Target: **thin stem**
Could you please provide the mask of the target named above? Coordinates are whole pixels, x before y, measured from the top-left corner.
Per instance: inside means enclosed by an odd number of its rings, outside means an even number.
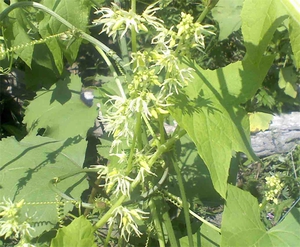
[[[210,10],[213,9],[218,2],[220,0],[209,0],[208,2],[207,0],[207,5],[206,5],[204,10],[199,17],[196,22],[201,23],[204,19]]]
[[[163,230],[161,223],[160,217],[157,211],[154,199],[150,199],[149,203],[149,207],[151,211],[151,214],[153,218],[154,224],[156,230],[157,236],[159,242],[159,246],[161,247],[165,247],[164,235]]]
[[[158,118],[159,123],[160,139],[160,143],[163,144],[165,143],[165,136],[164,121],[164,117],[161,115],[159,115]]]
[[[97,46],[95,47],[96,49],[103,58],[108,66],[113,75],[118,88],[122,97],[122,98],[126,99],[126,96],[122,86],[122,84],[118,77],[118,76],[112,64],[107,56],[100,47]]]
[[[201,23],[204,19],[210,10],[210,9],[207,5],[204,10],[201,14],[196,21],[197,23]]]
[[[131,37],[132,49],[132,53],[136,53],[137,51],[137,40],[136,31],[133,25],[131,28]],[[136,0],[131,0],[131,11],[134,13],[136,13]],[[133,67],[133,71],[134,71],[137,65],[136,61],[134,61]]]
[[[126,171],[127,176],[130,172],[131,172],[133,164],[132,162],[135,151],[136,142],[138,142],[139,149],[140,149],[141,141],[140,133],[141,131],[141,121],[142,123],[141,113],[138,112],[136,117],[137,117],[135,129],[133,140],[131,146],[130,154],[128,159],[128,163]]]
[[[202,222],[211,228],[215,230],[220,233],[221,233],[221,230],[217,227],[211,223],[207,221],[203,218],[198,215],[191,210],[189,210],[189,213],[200,221]]]
[[[178,161],[177,163],[174,156],[176,156],[173,153],[172,158],[172,162],[175,172],[177,176],[178,184],[182,200],[182,204],[183,208],[187,231],[188,236],[189,246],[192,247],[194,246],[192,234],[192,230],[189,215],[189,207],[186,196],[185,192],[184,187],[183,181],[180,169],[179,170]]]
[[[97,229],[101,227],[105,224],[106,224],[106,223],[111,216],[113,211],[119,206],[120,206],[127,197],[126,195],[122,195],[111,207],[101,218],[94,226],[94,230],[96,231]]]
[[[64,180],[75,175],[82,173],[93,172],[93,173],[98,171],[98,169],[81,169],[83,170],[76,171],[63,176],[54,178],[49,181],[49,187],[56,193],[61,197],[65,199],[79,204],[83,207],[92,209],[94,208],[94,204],[86,203],[82,203],[67,195],[59,190],[55,185]]]
[[[178,140],[187,133],[186,132],[185,130],[179,130],[178,133],[174,134],[173,135],[170,139],[167,140],[164,144],[160,145],[149,161],[149,164],[148,164],[150,168],[162,154],[171,148],[175,143]]]
[[[165,226],[166,230],[168,234],[169,242],[170,240],[170,245],[173,247],[178,247],[177,239],[175,235],[174,231],[169,214],[169,212],[164,212],[162,216]]]
[[[93,205],[94,201],[96,195],[99,190],[99,186],[101,181],[101,178],[97,178],[97,180],[95,182],[89,197],[88,202],[89,204]],[[91,209],[90,208],[86,208],[84,212],[84,216],[87,216],[91,211]]]

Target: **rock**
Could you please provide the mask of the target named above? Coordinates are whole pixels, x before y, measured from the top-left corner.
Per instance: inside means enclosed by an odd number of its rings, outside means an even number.
[[[293,112],[289,114],[275,115],[270,125],[268,130],[251,135],[251,141],[253,149],[255,153],[258,157],[264,157],[269,156],[273,154],[277,154],[284,153],[291,151],[297,144],[300,144],[300,112]]]

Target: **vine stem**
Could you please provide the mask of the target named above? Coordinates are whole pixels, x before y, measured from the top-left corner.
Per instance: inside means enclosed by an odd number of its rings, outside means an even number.
[[[100,47],[97,46],[95,47],[96,49],[103,58],[108,66],[112,73],[118,88],[123,99],[126,99],[126,96],[124,90],[122,86],[122,84],[112,64],[107,56]]]
[[[126,174],[129,174],[131,172],[133,164],[132,162],[135,148],[136,144],[136,141],[140,141],[139,135],[141,128],[141,124],[142,120],[141,118],[141,114],[142,113],[138,112],[136,118],[137,118],[136,123],[134,135],[133,140],[131,145],[130,154],[128,160],[128,164],[126,170]]]
[[[80,37],[88,41],[96,46],[100,47],[106,54],[111,54],[110,56],[126,71],[128,71],[128,66],[124,65],[124,63],[120,57],[108,47],[98,40],[79,29],[66,20],[50,9],[43,5],[35,2],[31,2],[25,1],[23,2],[18,2],[11,5],[5,9],[0,13],[0,22],[2,22],[7,15],[13,10],[17,8],[27,7],[31,7],[39,9],[47,13],[58,20],[59,21],[66,26],[71,30],[76,30],[80,35]]]
[[[131,37],[132,49],[132,53],[136,53],[137,51],[137,44],[136,31],[134,27],[135,26],[132,26],[131,31]],[[134,13],[136,13],[136,0],[131,0],[131,11]],[[134,71],[137,65],[137,63],[135,60],[133,66],[133,71]]]
[[[211,9],[213,9],[218,2],[218,0],[213,0],[215,1],[209,0],[204,10],[199,17],[196,22],[201,23],[204,19]]]
[[[192,234],[192,230],[189,215],[189,207],[186,196],[182,177],[181,172],[179,168],[178,163],[175,159],[174,151],[171,159],[174,169],[177,176],[178,184],[180,192],[182,199],[182,203],[186,225],[187,231],[188,236],[189,246],[192,247],[194,246]]]

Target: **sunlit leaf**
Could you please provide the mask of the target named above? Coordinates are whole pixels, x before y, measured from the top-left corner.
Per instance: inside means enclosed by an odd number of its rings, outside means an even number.
[[[17,202],[24,199],[25,203],[22,209],[21,219],[26,220],[27,216],[32,218],[28,222],[36,229],[31,235],[38,236],[44,231],[49,230],[57,224],[58,220],[58,216],[57,207],[61,197],[56,197],[57,195],[49,186],[50,180],[56,177],[77,172],[81,170],[86,145],[86,141],[81,136],[74,136],[62,141],[57,141],[53,139],[44,137],[32,136],[24,138],[21,142],[17,142],[14,138],[8,138],[0,141],[1,156],[0,163],[0,192],[1,196],[0,201],[4,198]],[[84,172],[63,181],[58,184],[57,188],[64,193],[71,196],[77,200],[80,200],[81,193],[88,187]],[[63,214],[66,215],[74,206],[72,202],[66,202],[61,205]]]
[[[250,131],[253,132],[263,131],[268,129],[271,121],[273,119],[273,115],[271,114],[266,113],[262,112],[255,112],[249,114],[250,127]]]
[[[57,139],[64,139],[73,136],[78,135],[85,137],[89,128],[93,127],[94,121],[98,114],[96,104],[90,107],[85,104],[81,99],[81,88],[82,86],[80,78],[76,75],[72,75],[69,77],[67,76],[60,80],[47,91],[39,91],[33,101],[31,101],[25,112],[24,123],[27,123],[27,128],[31,134],[35,135],[43,129],[45,130],[43,135]]]
[[[229,184],[227,197],[224,211],[221,231],[222,233],[221,242],[221,246],[227,247],[242,246],[252,246],[263,247],[268,246],[273,247],[277,246],[288,247],[297,246],[300,241],[300,234],[299,236],[300,226],[299,221],[300,213],[299,209],[293,209],[289,215],[280,223],[268,231],[260,220],[260,211],[257,199],[248,192],[243,191],[234,186],[230,185]]]
[[[74,220],[73,220],[71,224],[58,230],[58,232],[56,236],[52,241],[51,243],[51,247],[71,246],[74,247],[97,247],[96,242],[95,244],[94,229],[91,223],[83,216],[82,216],[78,218]]]

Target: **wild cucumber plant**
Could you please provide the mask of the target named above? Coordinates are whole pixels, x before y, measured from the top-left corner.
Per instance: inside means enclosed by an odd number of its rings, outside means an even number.
[[[21,1],[5,7],[0,16],[2,28],[1,59],[9,66],[0,68],[6,73],[14,55],[19,56],[28,67],[55,70],[59,79],[46,90],[39,90],[35,99],[27,106],[24,119],[29,134],[20,143],[12,138],[3,139],[0,144],[5,155],[1,162],[1,190],[5,198],[1,207],[1,236],[16,238],[21,246],[38,245],[51,240],[51,246],[74,246],[79,243],[85,246],[96,246],[95,236],[100,245],[107,246],[116,240],[121,247],[127,244],[153,246],[197,246],[209,244],[227,246],[238,246],[242,243],[248,246],[273,246],[274,240],[279,238],[287,246],[300,240],[295,232],[300,225],[292,215],[300,212],[294,208],[282,223],[267,231],[259,218],[260,209],[255,198],[231,185],[229,177],[235,178],[236,174],[229,172],[229,168],[235,166],[241,151],[251,160],[255,160],[249,141],[249,125],[246,112],[240,105],[252,97],[258,88],[272,63],[274,56],[264,54],[276,28],[290,14],[278,2],[266,1],[257,9],[256,1],[245,0],[242,13],[243,31],[247,53],[243,60],[214,71],[203,70],[190,58],[195,49],[204,51],[206,35],[214,35],[214,26],[201,24],[207,12],[216,5],[217,1],[204,1],[205,11],[195,20],[189,13],[181,12],[181,20],[169,30],[155,14],[167,3],[163,1],[149,5],[139,14],[134,0],[128,10],[122,8],[123,2],[116,1],[107,7],[100,7],[94,12],[100,16],[92,22],[120,46],[121,56],[86,32],[87,20],[92,1],[82,0],[75,5],[71,0],[63,0],[55,4],[50,0],[45,0],[40,3]],[[99,88],[89,88],[95,93],[92,106],[83,104],[80,100],[81,83],[78,75],[64,75],[63,56],[70,62],[74,61],[82,40],[90,42],[104,59],[110,71],[107,82]],[[205,191],[217,193],[226,200],[221,229],[195,213],[198,189]],[[86,134],[97,116],[104,133],[97,151],[107,162],[83,166],[86,147]],[[177,230],[169,209],[175,206],[183,211],[185,231]],[[86,174],[96,174],[96,177],[88,176],[92,185],[87,202],[80,200],[83,191],[88,188]],[[44,231],[60,228],[53,239],[39,240]],[[74,205],[78,208],[78,216],[66,227],[63,222],[72,220],[71,216],[65,217]],[[37,53],[38,49],[49,55],[47,62]],[[149,44],[138,42],[147,36],[152,36]],[[12,14],[12,10],[18,11],[22,18]],[[193,222],[190,215],[204,224]],[[199,180],[203,181],[201,188],[197,188]],[[16,18],[17,24],[10,19]]]

